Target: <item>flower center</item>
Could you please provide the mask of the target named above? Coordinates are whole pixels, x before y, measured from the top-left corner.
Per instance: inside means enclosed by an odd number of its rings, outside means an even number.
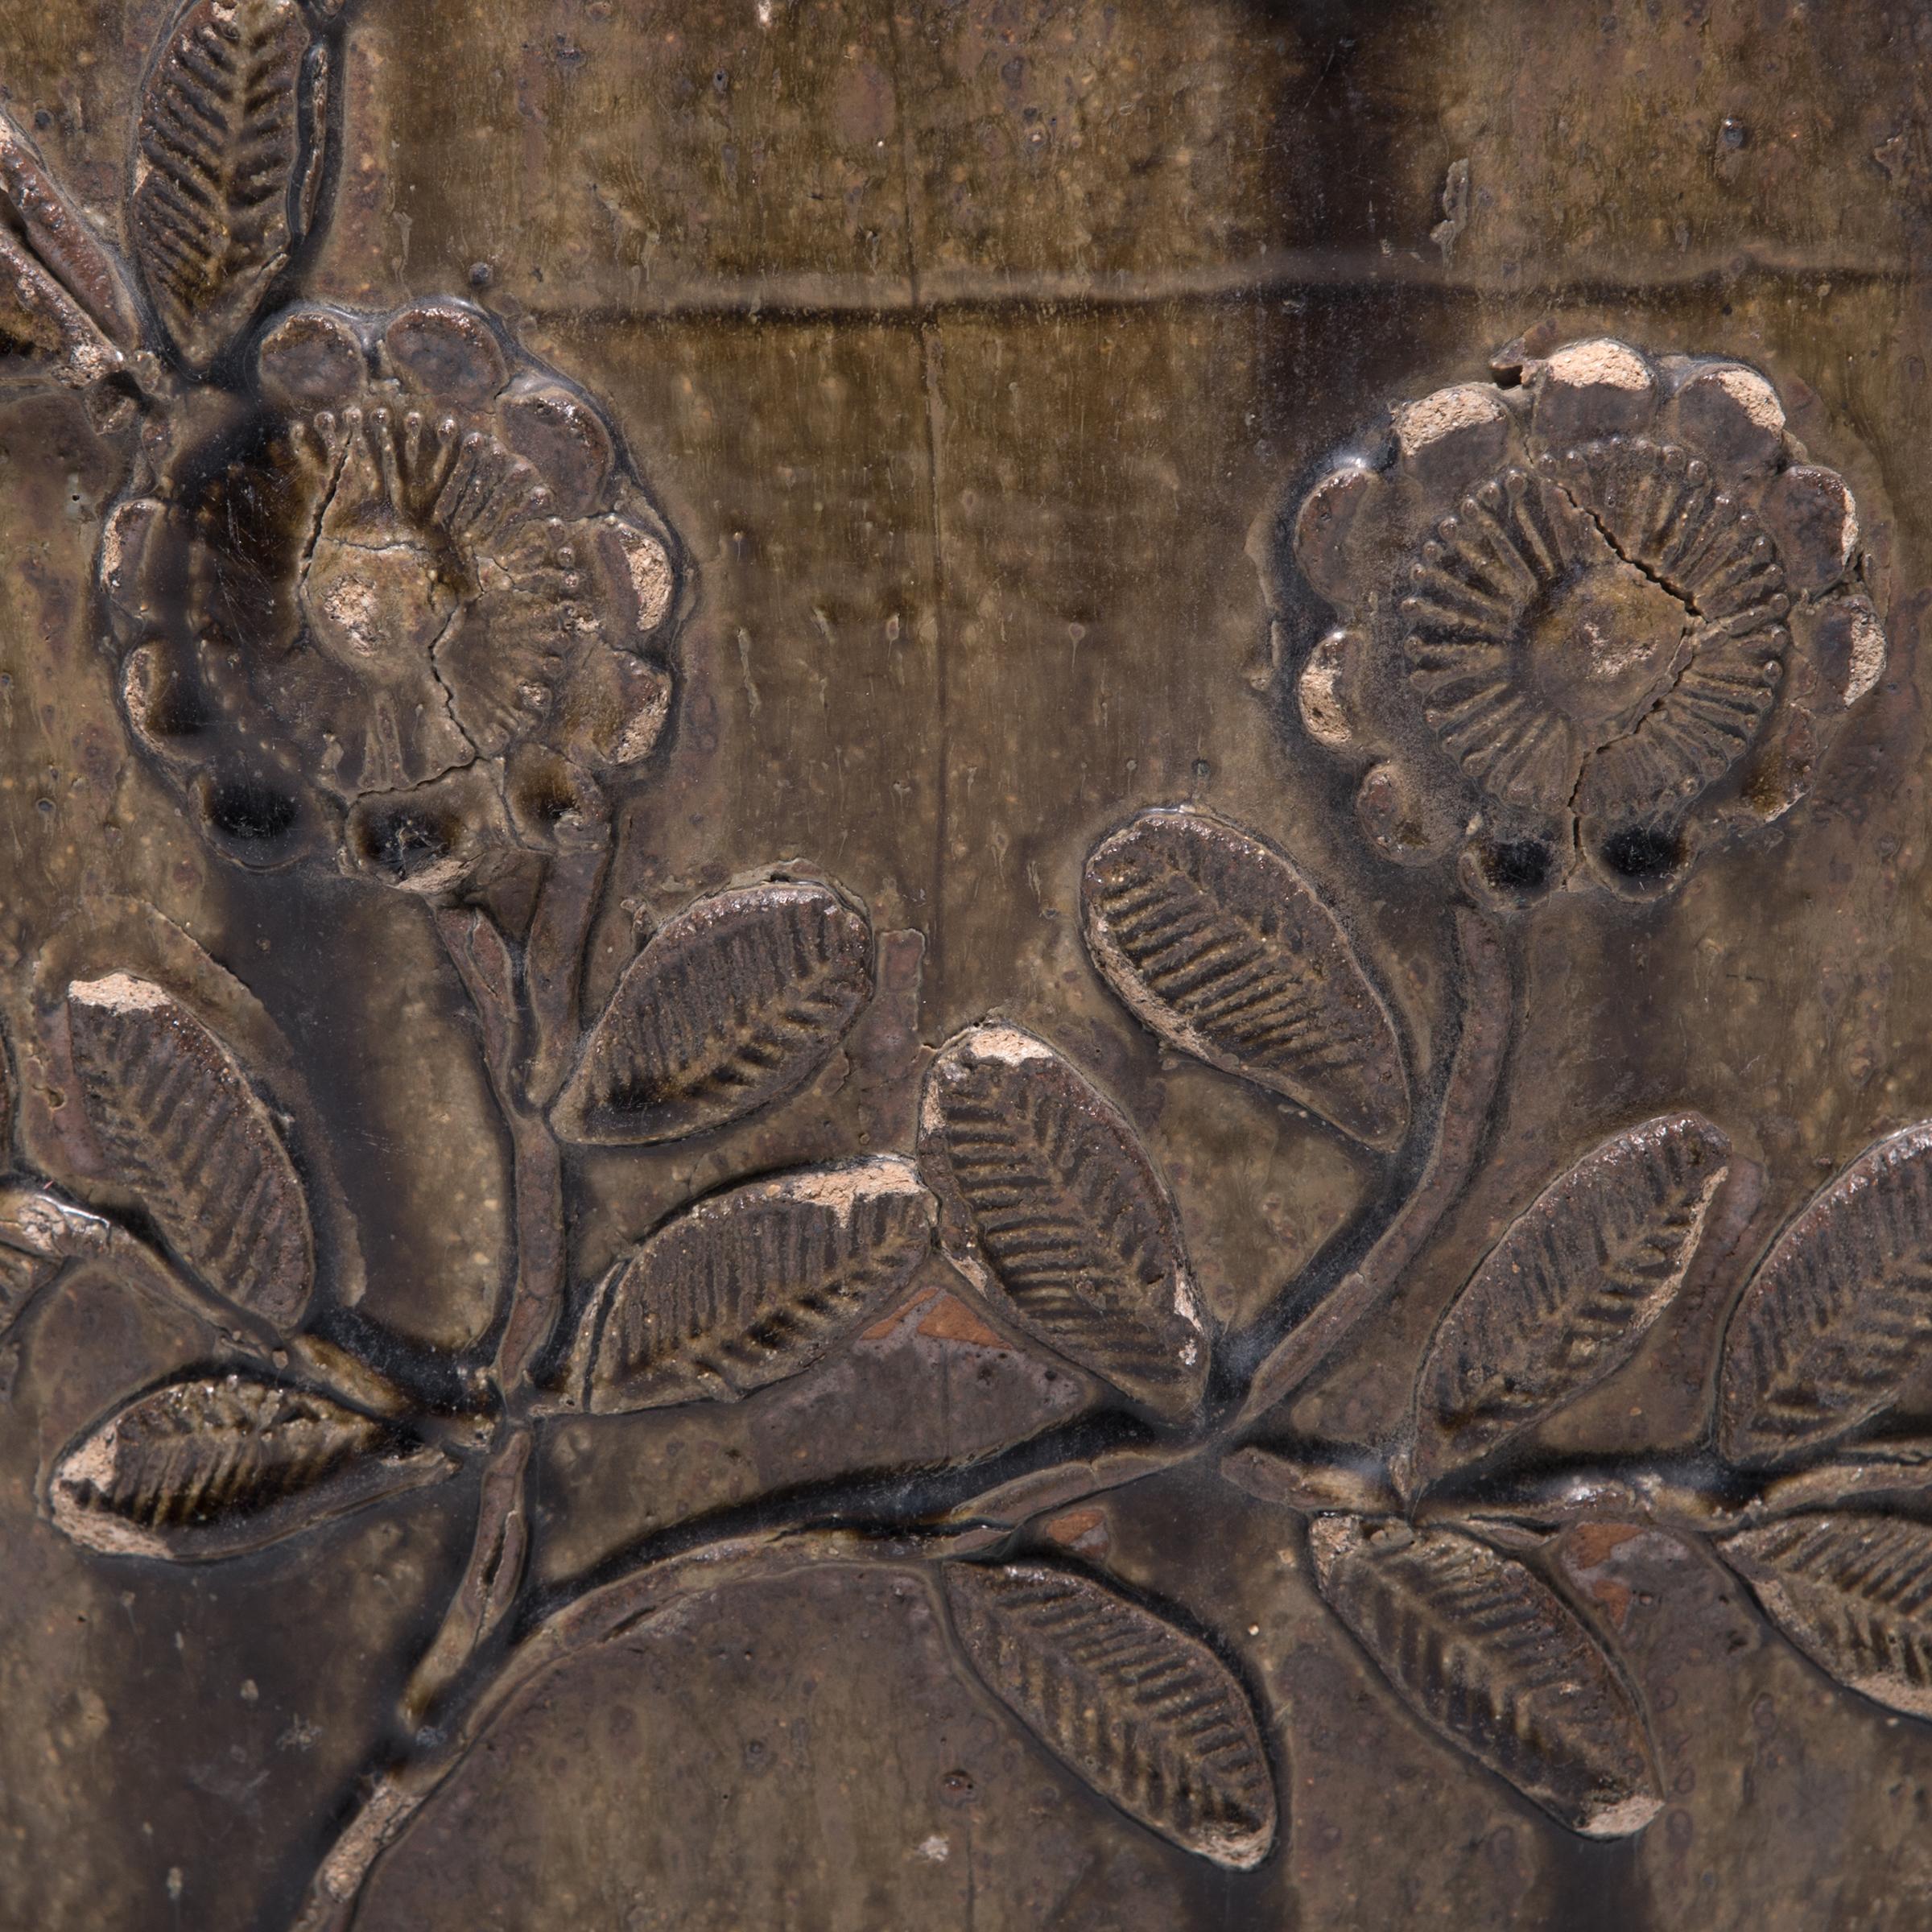
[[[409,539],[374,547],[324,539],[319,545],[302,584],[302,601],[316,645],[344,667],[378,683],[398,683],[421,679],[428,673],[431,650],[456,607],[456,593],[429,548]]]
[[[1626,725],[1680,667],[1687,646],[1690,613],[1678,597],[1625,560],[1612,558],[1583,568],[1544,590],[1525,613],[1518,632],[1528,679],[1548,705],[1594,737]]]

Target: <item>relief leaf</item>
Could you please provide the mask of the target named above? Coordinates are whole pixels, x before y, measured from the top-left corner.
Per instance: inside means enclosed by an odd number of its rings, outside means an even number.
[[[131,224],[136,257],[156,311],[191,366],[206,368],[246,327],[300,241],[315,126],[299,100],[310,34],[297,0],[190,0],[178,18],[145,84],[138,119]]]
[[[865,918],[826,885],[782,880],[725,892],[698,902],[665,923],[626,968],[605,1011],[588,1033],[578,1064],[555,1106],[552,1121],[563,1137],[580,1144],[633,1145],[670,1141],[726,1124],[796,1090],[828,1059],[871,995],[871,935]]]
[[[1932,1331],[1932,1122],[1923,1122],[1880,1141],[1819,1193],[1787,1227],[1755,1272],[1728,1326],[1719,1385],[1718,1428],[1722,1453],[1737,1463],[1762,1465],[1838,1440],[1884,1410],[1926,1360]]]
[[[1055,1567],[1027,1563],[999,1565],[947,1564],[941,1575],[960,1644],[985,1683],[1055,1756],[1128,1814],[1171,1843],[1230,1869],[1249,1870],[1267,1855],[1277,1831],[1277,1799],[1261,1736],[1245,1690],[1208,1645],[1087,1576]]]
[[[21,243],[115,347],[131,350],[140,344],[140,325],[118,263],[89,221],[49,171],[35,144],[4,109],[0,109],[0,198]]]
[[[1093,849],[1082,878],[1083,916],[1089,952],[1114,992],[1143,1022],[1172,1046],[1286,1096],[1359,1141],[1383,1149],[1399,1143],[1409,1122],[1409,1101],[1401,1051],[1386,1005],[1365,974],[1334,914],[1284,855],[1213,816],[1192,808],[1146,810]]]
[[[791,1172],[731,1188],[676,1212],[607,1278],[583,1314],[572,1385],[588,1412],[609,1414],[700,1400],[729,1400],[802,1371],[880,1311],[906,1285],[931,1248],[934,1203],[909,1160],[888,1155],[827,1169]]]
[[[1600,1383],[1627,1362],[1682,1284],[1728,1165],[1729,1141],[1715,1126],[1693,1113],[1657,1117],[1608,1138],[1550,1185],[1509,1228],[1443,1316],[1418,1379],[1415,1483],[1421,1488],[1537,1423]]]
[[[35,386],[47,382],[81,389],[105,379],[122,366],[122,357],[23,242],[0,225],[0,382]]]
[[[1211,1343],[1187,1268],[1177,1216],[1163,1183],[1123,1117],[1063,1058],[1036,1037],[1009,1025],[988,1024],[968,1030],[946,1043],[929,1071],[922,1100],[919,1150],[921,1170],[943,1204],[941,1240],[952,1261],[1021,1327],[1166,1420],[1179,1422],[1195,1412],[1204,1393]]]
[[[1594,1837],[1622,1837],[1644,1828],[1662,1805],[1646,1724],[1624,1678],[1575,1615],[1523,1564],[1461,1533],[1340,1516],[1317,1518],[1308,1531],[1319,1591],[1403,1700],[1422,1720],[1570,1829]]]
[[[1833,1513],[1790,1517],[1726,1538],[1716,1546],[1726,1562],[1743,1578],[1769,1618],[1785,1637],[1836,1682],[1893,1710],[1932,1719],[1932,1524],[1893,1516]]]
[[[123,972],[69,985],[66,997],[74,1061],[85,1117],[120,1179],[134,1191],[170,1248],[217,1295],[285,1331],[305,1308],[315,1278],[314,1250],[308,1205],[292,1162],[272,1119],[232,1054],[194,1014],[159,986]]]
[[[310,1392],[244,1374],[183,1377],[135,1398],[97,1423],[55,1466],[49,1492],[54,1522],[76,1542],[105,1554],[185,1561],[213,1559],[258,1549],[395,1492],[444,1479],[456,1465],[396,1428]]]

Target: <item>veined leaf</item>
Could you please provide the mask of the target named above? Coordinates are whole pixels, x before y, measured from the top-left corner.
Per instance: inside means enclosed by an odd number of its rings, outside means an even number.
[[[1716,1545],[1724,1558],[1744,1579],[1766,1614],[1782,1633],[1835,1681],[1890,1709],[1932,1719],[1932,1524],[1897,1517],[1835,1512],[1793,1516],[1733,1534]]]
[[[1264,1746],[1246,1692],[1208,1645],[1088,1577],[1053,1566],[1016,1563],[997,1566],[947,1564],[942,1575],[959,1641],[982,1679],[1051,1752],[1104,1796],[1162,1838],[1228,1868],[1249,1870],[1267,1855],[1277,1831],[1277,1799]]]
[[[1125,1121],[1066,1060],[1037,1038],[1009,1025],[989,1024],[970,1029],[946,1043],[930,1069],[923,1096],[919,1148],[921,1168],[945,1208],[940,1230],[947,1257],[1020,1327],[1169,1421],[1191,1414],[1203,1395],[1210,1340],[1187,1269],[1175,1212],[1163,1183]]]
[[[0,194],[27,249],[116,348],[131,350],[140,342],[140,325],[118,263],[85,217],[50,173],[34,142],[4,110],[0,110]]]
[[[630,1260],[612,1272],[584,1312],[572,1382],[588,1411],[605,1414],[696,1400],[731,1399],[801,1371],[869,1319],[905,1286],[931,1248],[934,1203],[908,1160],[882,1156],[840,1167],[792,1172],[729,1189],[678,1212],[649,1237]]]
[[[1680,1288],[1701,1237],[1711,1204],[1727,1173],[1730,1142],[1719,1129],[1695,1113],[1664,1115],[1608,1138],[1550,1185],[1510,1227],[1441,1319],[1418,1380],[1417,1487],[1484,1455],[1597,1385],[1627,1362]]]
[[[242,1374],[184,1377],[140,1396],[103,1419],[63,1456],[54,1470],[50,1493],[54,1523],[76,1542],[106,1554],[186,1561],[227,1557],[281,1540],[387,1495],[446,1478],[456,1466],[440,1452],[419,1444],[395,1428],[314,1393]]]
[[[1732,1315],[1726,1336],[1719,1395],[1719,1441],[1725,1456],[1741,1464],[1766,1464],[1840,1439],[1880,1413],[1926,1361],[1932,1331],[1932,1122],[1923,1122],[1880,1141],[1811,1200],[1781,1235],[1757,1269]]]
[[[122,365],[122,357],[34,254],[3,226],[0,226],[0,382],[36,386],[49,382],[72,388],[84,388],[113,374]]]
[[[1386,1005],[1366,976],[1333,913],[1298,870],[1278,852],[1209,815],[1189,807],[1146,811],[1093,849],[1083,876],[1082,901],[1087,943],[1097,966],[1118,996],[1152,1030],[1174,1046],[1286,1096],[1358,1140],[1385,1149],[1400,1141],[1408,1124],[1409,1102],[1401,1052]]]
[[[871,995],[871,935],[865,919],[828,887],[809,881],[774,881],[703,899],[665,923],[625,971],[607,1009],[588,1034],[579,1063],[552,1112],[559,1133],[576,1143],[643,1144],[678,1138],[726,1124],[796,1090],[827,1060]]]
[[[288,262],[300,235],[315,126],[300,99],[311,34],[297,0],[188,0],[145,85],[138,122],[132,225],[136,257],[156,310],[191,365],[204,368],[236,339]]]
[[[1308,1531],[1320,1591],[1410,1708],[1435,1730],[1571,1829],[1595,1837],[1622,1837],[1644,1828],[1662,1805],[1645,1720],[1621,1675],[1575,1615],[1521,1563],[1459,1532],[1335,1516],[1316,1519]]]
[[[74,1059],[85,1113],[101,1146],[176,1255],[218,1296],[286,1331],[305,1308],[315,1278],[312,1238],[305,1195],[278,1130],[233,1056],[196,1017],[159,987],[124,972],[69,985],[67,1002]]]

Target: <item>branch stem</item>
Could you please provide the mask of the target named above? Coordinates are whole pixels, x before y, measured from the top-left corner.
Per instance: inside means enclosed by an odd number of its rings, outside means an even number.
[[[803,1520],[746,1530],[733,1526],[642,1560],[613,1578],[584,1585],[529,1629],[488,1670],[472,1668],[483,1641],[514,1600],[516,1584],[502,1588],[529,1454],[527,1435],[506,1436],[486,1474],[476,1546],[449,1616],[404,1699],[411,1724],[440,1699],[448,1712],[440,1732],[377,1779],[318,1870],[294,1932],[346,1932],[373,1868],[489,1726],[537,1679],[568,1658],[637,1628],[685,1599],[746,1579],[782,1575],[817,1561],[925,1561],[985,1553],[1010,1542],[1039,1517],[1183,1463],[1218,1457],[1241,1426],[1277,1406],[1340,1350],[1384,1302],[1468,1183],[1496,1087],[1511,1023],[1510,975],[1499,934],[1476,912],[1456,915],[1465,989],[1458,1037],[1420,1183],[1356,1269],[1265,1360],[1237,1413],[1208,1434],[1169,1442],[1097,1441],[1070,1460],[1037,1461],[1038,1443],[985,1459],[983,1486],[932,1516],[930,1496],[907,1517],[856,1529],[848,1513]],[[494,1084],[517,1157],[518,1271],[497,1356],[498,1381],[513,1414],[522,1416],[523,1378],[548,1335],[563,1286],[562,1206],[555,1141],[515,1075],[514,1008],[505,1001],[512,976],[501,939],[479,913],[439,914],[439,929],[478,1011]],[[552,933],[582,939],[602,880],[601,872],[556,881]],[[543,993],[553,1042],[574,1024],[576,977],[552,974]],[[557,1057],[539,1042],[530,1062],[533,1086],[553,1077]],[[535,1018],[535,970],[526,969]]]
[[[477,1018],[488,1078],[510,1140],[515,1259],[491,1376],[506,1410],[484,1474],[470,1554],[437,1633],[413,1673],[402,1700],[402,1719],[413,1732],[502,1621],[517,1597],[527,1554],[534,1440],[527,1416],[530,1371],[551,1337],[568,1285],[561,1152],[541,1108],[530,1097],[515,964],[500,931],[487,914],[477,908],[442,908],[435,914],[436,929]],[[567,923],[564,943],[580,947],[583,927]]]
[[[412,1731],[420,1727],[481,1645],[497,1629],[513,1604],[522,1581],[529,1542],[528,1473],[535,1442],[530,1425],[518,1422],[503,1430],[493,1448],[483,1475],[477,1530],[465,1571],[437,1635],[412,1674],[401,1703],[404,1719]]]
[[[375,1864],[486,1731],[539,1679],[569,1657],[646,1625],[690,1598],[741,1583],[780,1578],[822,1563],[883,1563],[900,1565],[933,1560],[956,1552],[952,1539],[904,1535],[887,1539],[844,1528],[770,1530],[717,1542],[659,1559],[573,1600],[554,1612],[526,1636],[500,1669],[481,1682],[466,1709],[433,1748],[382,1773],[316,1872],[291,1932],[347,1932]]]
[[[576,1051],[580,1026],[579,1005],[589,935],[602,895],[609,865],[609,848],[601,844],[592,850],[563,853],[551,862],[538,897],[526,947],[525,977],[530,1019],[530,1051],[524,1083],[526,1093],[539,1104],[547,1105],[562,1084]]]
[[[1252,1379],[1238,1420],[1254,1422],[1301,1389],[1355,1336],[1366,1321],[1383,1307],[1463,1189],[1473,1170],[1498,1084],[1512,1025],[1513,1001],[1510,972],[1502,939],[1493,924],[1473,910],[1459,909],[1455,915],[1458,948],[1463,967],[1463,990],[1458,1036],[1444,1085],[1433,1144],[1418,1185],[1362,1261],[1263,1361]]]
[[[1575,1458],[1540,1460],[1530,1468],[1471,1468],[1404,1505],[1388,1462],[1371,1449],[1308,1440],[1237,1447],[1221,1459],[1220,1474],[1243,1492],[1302,1515],[1343,1513],[1402,1517],[1414,1524],[1470,1527],[1485,1535],[1502,1529],[1551,1534],[1580,1523],[1639,1523],[1703,1538],[1717,1537],[1782,1516],[1847,1506],[1880,1496],[1893,1501],[1932,1492],[1932,1455],[1917,1445],[1852,1444],[1793,1468],[1744,1472],[1703,1451],[1649,1459]]]
[[[524,1396],[529,1370],[547,1341],[563,1302],[566,1270],[561,1152],[542,1110],[530,1102],[522,1071],[523,1031],[517,996],[515,965],[505,940],[487,914],[475,907],[438,910],[436,927],[478,1018],[489,1083],[510,1140],[516,1267],[508,1294],[493,1375],[506,1403],[514,1408]]]

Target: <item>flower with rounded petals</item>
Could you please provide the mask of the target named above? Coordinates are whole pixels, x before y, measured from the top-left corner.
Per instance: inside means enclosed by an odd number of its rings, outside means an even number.
[[[1379,444],[1321,477],[1299,505],[1291,540],[1300,572],[1340,620],[1310,647],[1296,676],[1298,712],[1310,737],[1363,768],[1357,812],[1371,842],[1399,863],[1428,864],[1459,849],[1472,884],[1504,902],[1525,902],[1561,885],[1595,883],[1631,897],[1670,890],[1692,859],[1701,822],[1749,825],[1775,819],[1805,793],[1830,739],[1882,672],[1886,640],[1869,594],[1856,509],[1842,477],[1807,460],[1767,378],[1738,361],[1645,355],[1621,341],[1598,337],[1497,366],[1497,382],[1454,385],[1394,408]]]
[[[122,698],[137,738],[189,793],[217,847],[251,865],[326,855],[417,891],[436,893],[477,877],[504,854],[601,842],[609,833],[605,783],[650,753],[667,720],[672,682],[663,652],[683,589],[675,540],[625,467],[610,426],[584,394],[507,345],[488,318],[463,304],[434,300],[377,319],[309,304],[271,321],[258,341],[254,398],[198,390],[151,457],[152,483],[117,506],[103,541],[101,573],[122,662]]]

